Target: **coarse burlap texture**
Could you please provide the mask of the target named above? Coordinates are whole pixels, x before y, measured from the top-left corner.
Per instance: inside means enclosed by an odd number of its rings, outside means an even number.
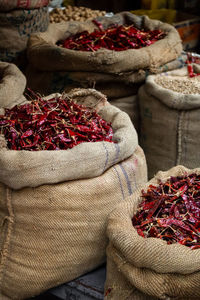
[[[196,85],[200,85],[200,81],[197,79],[192,79],[188,77],[187,69],[185,66],[184,68],[164,73],[160,75],[154,75],[148,76],[145,84],[138,91],[140,111],[140,144],[144,151],[147,159],[148,171],[149,178],[152,178],[157,171],[161,170],[165,171],[174,166],[181,164],[189,168],[195,168],[196,166],[200,166],[200,151],[199,153],[200,141],[198,138],[199,134],[200,121],[199,117],[200,111],[200,94],[185,94],[177,92],[164,88],[155,82],[156,78],[160,78],[164,77],[173,81],[174,79],[183,80],[188,80],[193,85],[194,80],[196,80]],[[200,71],[200,66],[196,66],[196,72]],[[185,86],[183,90],[187,89],[189,87]]]
[[[106,102],[105,96],[94,90],[77,89],[66,95],[78,103],[94,108],[107,120],[112,122],[115,143],[102,142],[92,143],[83,143],[71,149],[64,151],[15,151],[4,148],[0,151],[1,162],[0,195],[0,298],[7,297],[7,299],[24,299],[37,295],[50,288],[71,280],[101,265],[105,260],[105,250],[107,245],[106,230],[106,218],[116,205],[130,196],[137,189],[147,181],[147,170],[145,157],[142,149],[138,146],[136,133],[128,115]]]
[[[13,1],[5,0],[0,0],[0,11],[9,11],[15,9],[33,9],[43,7],[48,5],[50,1],[51,0],[11,0]]]
[[[61,183],[41,186],[34,188],[29,187],[18,190],[13,190],[0,183],[0,296],[5,295],[11,299],[24,299],[41,293],[50,288],[71,280],[95,268],[105,262],[105,252],[107,244],[106,231],[106,222],[107,216],[115,207],[119,203],[132,194],[136,188],[145,183],[147,178],[145,157],[141,148],[137,146],[131,157],[111,167],[101,175],[93,178],[68,181]]]
[[[8,12],[0,12],[0,60],[10,62],[15,61],[21,54],[25,55],[25,51],[30,34],[46,30],[48,26],[49,22],[49,16],[47,7],[43,7],[35,9],[15,9]]]
[[[128,97],[119,98],[117,99],[113,99],[109,101],[111,105],[113,105],[117,107],[121,110],[127,113],[132,121],[137,132],[138,132],[139,128],[139,110],[138,99],[137,95],[132,95]]]
[[[102,49],[93,52],[79,51],[66,49],[56,45],[56,43],[72,35],[85,30],[91,32],[98,28],[91,21],[81,22],[62,22],[58,24],[50,24],[47,31],[43,33],[33,34],[30,39],[28,45],[28,58],[31,64],[40,70],[45,71],[91,71],[107,73],[118,73],[143,69],[157,68],[162,65],[175,59],[180,55],[182,48],[182,44],[178,33],[174,27],[168,24],[156,20],[152,20],[145,16],[137,16],[127,12],[123,12],[110,17],[99,17],[97,18],[102,24],[104,28],[108,28],[111,25],[122,25],[124,24],[133,25],[140,29],[150,30],[159,29],[166,33],[166,37],[163,39],[156,42],[152,45],[138,49],[131,49],[123,51],[114,51],[106,49]]]
[[[82,143],[71,149],[54,151],[47,150],[37,151],[21,151],[9,150],[5,148],[0,149],[0,181],[12,188],[17,189],[25,187],[35,187],[44,184],[51,184],[69,180],[81,179],[86,178],[90,178],[98,176],[113,165],[127,158],[133,154],[138,143],[137,134],[128,115],[117,108],[111,105],[107,102],[98,112],[101,117],[107,121],[112,123],[114,133],[113,137],[114,143],[106,142]],[[93,89],[76,89],[65,95],[80,104],[85,104],[91,106],[91,103],[95,105],[102,101],[106,103],[106,97],[102,94]]]
[[[119,204],[115,210],[110,215],[108,220],[107,233],[109,240],[109,245],[107,249],[107,275],[105,287],[106,299],[122,300],[171,299],[200,299],[200,250],[192,250],[185,246],[178,243],[168,245],[167,242],[156,238],[144,238],[138,235],[137,231],[132,224],[132,217],[137,211],[138,204],[142,199],[140,190],[138,190],[125,202]],[[179,176],[194,173],[200,174],[200,168],[191,170],[179,165],[165,172],[158,172],[153,179],[143,186],[145,191],[150,184],[156,185],[160,180],[165,181],[171,176]]]
[[[173,70],[184,66],[187,57],[184,52],[180,56],[172,61],[150,71],[148,70],[141,70],[130,72],[123,72],[119,74],[115,74],[91,72],[78,71],[70,72],[62,71],[62,69],[59,71],[44,71],[38,70],[39,66],[34,66],[29,62],[25,72],[28,84],[31,89],[43,95],[48,95],[57,92],[61,93],[64,91],[69,91],[74,88],[94,88],[99,91],[103,93],[110,99],[122,98],[130,96],[137,94],[139,87],[144,83],[145,79],[149,74],[156,73],[160,73],[166,71]]]
[[[12,106],[22,102],[22,99],[24,99],[23,95],[26,84],[26,79],[25,77],[19,69],[13,64],[8,63],[4,62],[0,62],[0,108],[11,108]]]

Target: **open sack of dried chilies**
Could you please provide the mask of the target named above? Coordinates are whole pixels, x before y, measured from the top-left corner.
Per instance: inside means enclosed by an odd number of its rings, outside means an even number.
[[[137,134],[127,114],[108,103],[105,96],[93,89],[76,89],[67,94],[54,94],[42,99],[38,95],[34,101],[6,109],[0,120],[1,128],[0,171],[0,254],[0,296],[5,296],[11,299],[24,299],[39,294],[45,290],[71,280],[95,268],[105,261],[105,250],[107,243],[106,232],[106,218],[116,204],[127,198],[142,184],[147,180],[146,161],[142,150],[138,145]]]
[[[147,160],[149,178],[152,178],[157,171],[162,170],[166,170],[176,165],[181,164],[189,168],[194,168],[200,164],[200,159],[199,150],[200,142],[198,138],[200,122],[199,120],[200,106],[200,75],[200,65],[191,62],[190,57],[187,64],[188,65],[181,69],[156,75],[149,75],[146,82],[140,89],[138,94],[139,98],[140,112],[140,143],[145,153]]]
[[[150,70],[154,72],[160,72],[160,66],[176,59],[180,55],[182,48],[182,44],[178,33],[173,26],[155,20],[151,20],[145,16],[137,16],[127,12],[123,12],[110,17],[99,17],[92,21],[80,22],[63,22],[59,24],[50,24],[46,32],[32,35],[29,41],[28,50],[28,56],[29,64],[26,72],[28,80],[29,86],[33,89],[42,93],[57,92],[59,88],[61,92],[66,89],[68,90],[74,87],[94,87],[98,90],[106,94],[109,98],[118,99],[136,94],[139,87],[144,80],[147,72]]]
[[[200,191],[200,169],[188,169],[182,166],[177,166],[165,172],[160,172],[140,190],[134,193],[126,203],[119,204],[109,217],[107,232],[109,240],[109,245],[107,249],[107,275],[105,289],[105,299],[146,299],[185,299],[189,300],[200,298]]]

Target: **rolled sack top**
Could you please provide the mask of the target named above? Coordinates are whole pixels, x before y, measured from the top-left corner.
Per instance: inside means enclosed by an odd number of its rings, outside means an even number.
[[[192,80],[194,80],[194,78],[189,78],[187,67],[183,68],[164,73],[156,75],[151,75],[147,77],[145,85],[143,87],[148,94],[151,95],[164,104],[171,108],[181,110],[188,110],[198,108],[200,107],[200,99],[199,94],[194,94],[190,93],[186,94],[185,93],[177,92],[167,88],[165,88],[157,83],[156,79],[160,78],[172,80],[172,81],[178,79],[181,84],[181,80],[186,80],[191,81],[192,86]],[[200,73],[200,66],[196,64],[193,65],[195,73]],[[200,88],[200,79],[198,83],[199,85],[199,90]],[[183,84],[183,88],[184,90],[184,86]]]
[[[111,214],[108,221],[107,234],[111,243],[112,243],[114,249],[123,256],[123,260],[128,262],[138,268],[144,268],[149,269],[158,273],[168,273],[191,274],[189,273],[200,271],[200,250],[191,250],[189,247],[176,243],[168,245],[166,241],[154,237],[145,238],[141,237],[133,226],[131,220],[137,211],[138,205],[142,200],[141,191],[136,191],[125,204],[123,203],[119,204],[115,210]],[[193,173],[200,174],[200,169],[191,170],[179,165],[170,169],[171,170],[165,172],[159,171],[155,177],[142,187],[145,191],[149,185],[157,185],[161,179],[164,183],[170,176],[180,176]]]
[[[25,99],[23,95],[26,84],[26,79],[25,77],[19,69],[13,64],[12,64],[5,62],[0,62],[0,109],[3,108],[10,108],[15,105],[21,103]]]
[[[106,101],[106,97],[102,94],[92,89],[76,89],[65,96],[70,98],[76,102],[91,107],[92,102],[98,108],[98,112],[102,118],[111,123],[114,134],[113,139],[114,143],[104,142],[82,143],[71,149],[65,150],[48,150],[36,151],[14,150],[9,150],[5,147],[5,143],[1,142],[2,148],[0,151],[0,181],[12,188],[17,189],[25,187],[35,187],[44,184],[49,184],[78,179],[83,178],[90,178],[98,176],[113,165],[131,156],[138,145],[138,141],[137,134],[128,115],[117,108],[111,105]],[[99,103],[103,101],[103,105]]]
[[[77,51],[63,48],[56,45],[58,41],[63,40],[74,34],[87,30],[92,33],[97,28],[92,21],[80,22],[62,22],[59,24],[50,24],[47,31],[43,33],[33,34],[30,38],[28,45],[28,58],[30,63],[40,70],[49,71],[95,71],[109,73],[117,73],[142,69],[156,68],[164,64],[177,58],[180,54],[182,50],[182,43],[178,33],[174,27],[168,24],[156,20],[152,20],[145,16],[137,16],[127,12],[123,12],[110,17],[98,17],[97,20],[102,24],[104,29],[105,29],[112,25],[125,25],[123,24],[133,25],[139,29],[152,30],[159,29],[166,33],[166,36],[162,39],[149,46],[138,49],[131,49],[123,51],[114,51],[103,48],[93,52]]]

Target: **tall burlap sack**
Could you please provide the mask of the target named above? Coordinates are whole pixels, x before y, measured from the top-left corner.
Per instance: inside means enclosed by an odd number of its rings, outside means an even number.
[[[21,55],[25,55],[24,51],[26,48],[27,44],[30,34],[43,31],[47,29],[49,22],[49,16],[47,7],[43,7],[41,8],[28,10],[24,9],[18,9],[12,10],[8,12],[0,12],[0,60],[9,62],[14,61]]]
[[[50,1],[51,0],[11,0],[13,1],[5,0],[0,0],[0,11],[9,11],[15,9],[33,9],[43,7],[48,5]]]
[[[176,165],[181,164],[189,168],[193,168],[200,165],[200,153],[199,155],[200,140],[198,139],[200,123],[199,115],[200,111],[200,82],[198,77],[192,79],[188,77],[187,69],[186,67],[179,70],[176,70],[158,75],[154,75],[148,76],[146,82],[139,90],[138,96],[139,94],[140,115],[141,119],[140,126],[140,144],[144,151],[147,159],[148,171],[149,178],[152,178],[158,170],[166,170]],[[184,93],[190,84],[190,90],[188,94],[184,94],[180,92],[176,92],[165,88],[155,82],[159,78],[166,78],[172,80],[185,80],[188,82],[183,89]],[[190,94],[195,86],[199,86],[199,94]],[[195,65],[196,71],[200,73],[200,66]]]
[[[10,299],[23,299],[39,294],[48,289],[69,281],[95,268],[105,262],[105,250],[107,245],[106,230],[106,222],[107,216],[117,204],[126,199],[137,188],[147,180],[145,157],[141,148],[137,146],[131,157],[113,166],[101,175],[93,178],[68,181],[61,183],[47,185],[47,184],[34,188],[29,187],[18,190],[13,190],[0,183],[0,298],[5,295]],[[76,168],[83,163],[80,161]]]
[[[62,22],[58,24],[50,24],[46,32],[32,35],[29,41],[28,48],[28,59],[33,66],[43,71],[91,71],[107,73],[117,73],[149,68],[156,68],[176,58],[180,55],[182,48],[182,44],[178,33],[174,27],[156,20],[152,20],[145,16],[137,16],[127,12],[123,12],[110,17],[99,17],[97,18],[103,25],[105,29],[112,25],[132,24],[140,29],[150,30],[157,29],[163,30],[167,34],[165,38],[156,42],[152,45],[139,49],[131,49],[124,51],[114,51],[103,48],[94,52],[89,52],[72,50],[63,48],[56,45],[58,41],[63,40],[72,35],[87,29],[90,32],[97,28],[92,21],[80,22]]]
[[[22,99],[24,99],[23,95],[26,84],[26,79],[25,77],[19,69],[13,64],[8,63],[4,62],[0,62],[0,108],[11,108],[12,106],[22,102]]]
[[[78,103],[83,104],[89,107],[97,108],[99,114],[107,120],[112,122],[115,143],[102,142],[92,143],[83,143],[69,150],[47,151],[16,151],[3,148],[0,152],[0,240],[0,297],[6,297],[10,299],[22,299],[36,295],[50,288],[71,280],[101,265],[105,260],[105,250],[107,245],[106,230],[106,220],[107,216],[117,204],[128,197],[138,188],[147,181],[147,170],[145,157],[143,151],[138,145],[136,132],[127,114],[107,103],[105,96],[94,90],[85,90],[77,89],[66,95]]]
[[[191,250],[190,248],[178,243],[168,245],[166,241],[155,238],[144,238],[138,235],[137,231],[132,224],[132,217],[137,212],[138,204],[142,199],[140,190],[137,190],[126,202],[120,203],[110,215],[108,220],[107,233],[109,240],[109,245],[107,249],[107,274],[105,288],[106,299],[123,300],[174,299],[186,299],[184,300],[200,299],[200,250]],[[159,171],[153,179],[143,186],[145,191],[150,184],[158,185],[160,180],[165,181],[171,176],[179,176],[194,173],[200,174],[200,168],[191,170],[181,166],[177,166],[166,172]]]

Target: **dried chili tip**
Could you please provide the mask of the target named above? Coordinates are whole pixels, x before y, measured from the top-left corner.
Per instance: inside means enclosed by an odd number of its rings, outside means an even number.
[[[106,291],[104,296],[106,296],[111,293],[112,289],[113,288],[108,288]]]

